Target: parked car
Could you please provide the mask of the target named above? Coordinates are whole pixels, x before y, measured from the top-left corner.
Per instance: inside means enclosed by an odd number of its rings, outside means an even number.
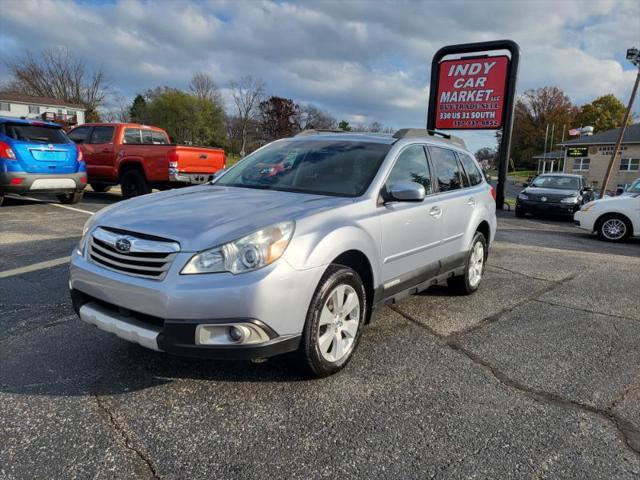
[[[626,188],[622,194],[622,196],[630,196],[640,194],[640,178],[638,179],[637,179],[633,182]]]
[[[261,359],[297,349],[302,363],[314,376],[328,376],[344,367],[356,349],[363,327],[381,306],[440,283],[466,295],[475,292],[481,283],[487,256],[496,231],[495,193],[462,140],[407,128],[389,136],[342,133],[301,135],[267,144],[208,184],[141,197],[99,212],[89,220],[71,260],[70,285],[74,308],[82,320],[145,347],[175,354],[216,358]],[[281,164],[284,157],[291,164],[274,175],[262,165]],[[255,175],[258,164],[263,174]]]
[[[97,192],[106,192],[112,185],[121,184],[123,198],[128,198],[149,193],[154,188],[163,189],[207,182],[213,174],[225,167],[226,157],[223,149],[179,145],[171,144],[167,133],[159,128],[145,125],[112,123],[92,123],[79,126],[70,131],[69,137],[80,146],[87,164],[89,180],[93,190]]]
[[[0,206],[6,193],[22,194],[30,194],[51,193],[56,194],[60,202],[72,205],[80,200],[87,181],[86,166],[81,153],[58,124],[47,122],[0,117]]]
[[[579,227],[593,233],[597,233],[600,238],[607,241],[616,242],[623,241],[633,236],[640,237],[640,184],[634,184],[637,191],[628,195],[606,198],[590,202],[583,206],[574,216],[574,222]]]
[[[587,186],[582,176],[570,174],[554,174],[540,174],[530,182],[523,183],[524,189],[517,196],[515,211],[516,216],[522,218],[528,213],[533,214],[541,214],[571,216],[585,203],[590,200],[593,193],[591,187]]]

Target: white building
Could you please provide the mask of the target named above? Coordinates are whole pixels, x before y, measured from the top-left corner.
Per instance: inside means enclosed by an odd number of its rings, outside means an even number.
[[[34,97],[12,92],[0,92],[0,117],[8,117],[32,119],[41,119],[55,122],[70,126],[81,124],[85,122],[85,110],[83,106],[69,103],[58,99],[42,97]]]

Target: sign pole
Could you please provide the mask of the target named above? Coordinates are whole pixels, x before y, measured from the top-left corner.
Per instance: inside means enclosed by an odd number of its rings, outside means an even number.
[[[508,72],[506,80],[505,91],[502,114],[502,135],[498,155],[498,182],[496,194],[496,207],[501,210],[504,204],[506,183],[508,170],[515,103],[515,94],[520,52],[518,44],[511,40],[499,40],[493,41],[452,45],[443,47],[436,52],[432,60],[431,71],[430,94],[427,115],[427,130],[436,130],[436,113],[438,101],[438,86],[440,75],[440,63],[446,55],[458,55],[482,52],[489,52],[499,50],[507,50],[510,54]]]

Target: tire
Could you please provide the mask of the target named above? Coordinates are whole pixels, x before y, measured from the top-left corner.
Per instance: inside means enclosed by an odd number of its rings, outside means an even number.
[[[366,292],[360,276],[352,269],[346,266],[333,264],[327,270],[318,284],[308,311],[299,351],[303,367],[308,375],[319,378],[325,377],[337,372],[346,366],[356,350],[366,316]],[[339,301],[341,297],[344,306],[337,316],[333,313]],[[352,306],[351,311],[346,311],[344,307]]]
[[[606,214],[598,220],[596,229],[599,237],[604,240],[611,242],[620,242],[626,240],[631,234],[633,230],[633,227],[629,219],[623,215],[614,213],[612,214]]]
[[[481,282],[487,256],[487,244],[484,236],[481,232],[476,232],[472,241],[470,251],[468,252],[465,264],[465,274],[450,278],[447,282],[450,289],[459,294],[464,295],[469,295],[475,292],[479,287]]]
[[[515,211],[515,216],[518,218],[524,218],[525,216],[525,212],[520,209],[519,210],[516,206]]]
[[[5,198],[3,194],[0,194],[0,205],[1,207],[4,201],[4,197]]]
[[[108,192],[111,188],[111,185],[102,184],[96,183],[90,183],[91,187],[94,192],[99,193],[104,193]]]
[[[77,204],[82,200],[83,196],[83,192],[75,192],[71,193],[67,193],[61,194],[56,195],[61,204]]]
[[[140,170],[135,169],[131,169],[124,172],[121,176],[120,181],[122,192],[122,196],[126,199],[150,193],[151,192],[151,188],[144,175]]]

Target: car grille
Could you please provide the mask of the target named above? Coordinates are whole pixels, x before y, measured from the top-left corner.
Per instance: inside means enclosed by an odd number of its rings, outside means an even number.
[[[94,263],[109,269],[133,276],[162,280],[171,266],[173,260],[180,248],[178,243],[168,240],[117,230],[112,230],[99,227],[92,233],[88,247],[88,258]]]

